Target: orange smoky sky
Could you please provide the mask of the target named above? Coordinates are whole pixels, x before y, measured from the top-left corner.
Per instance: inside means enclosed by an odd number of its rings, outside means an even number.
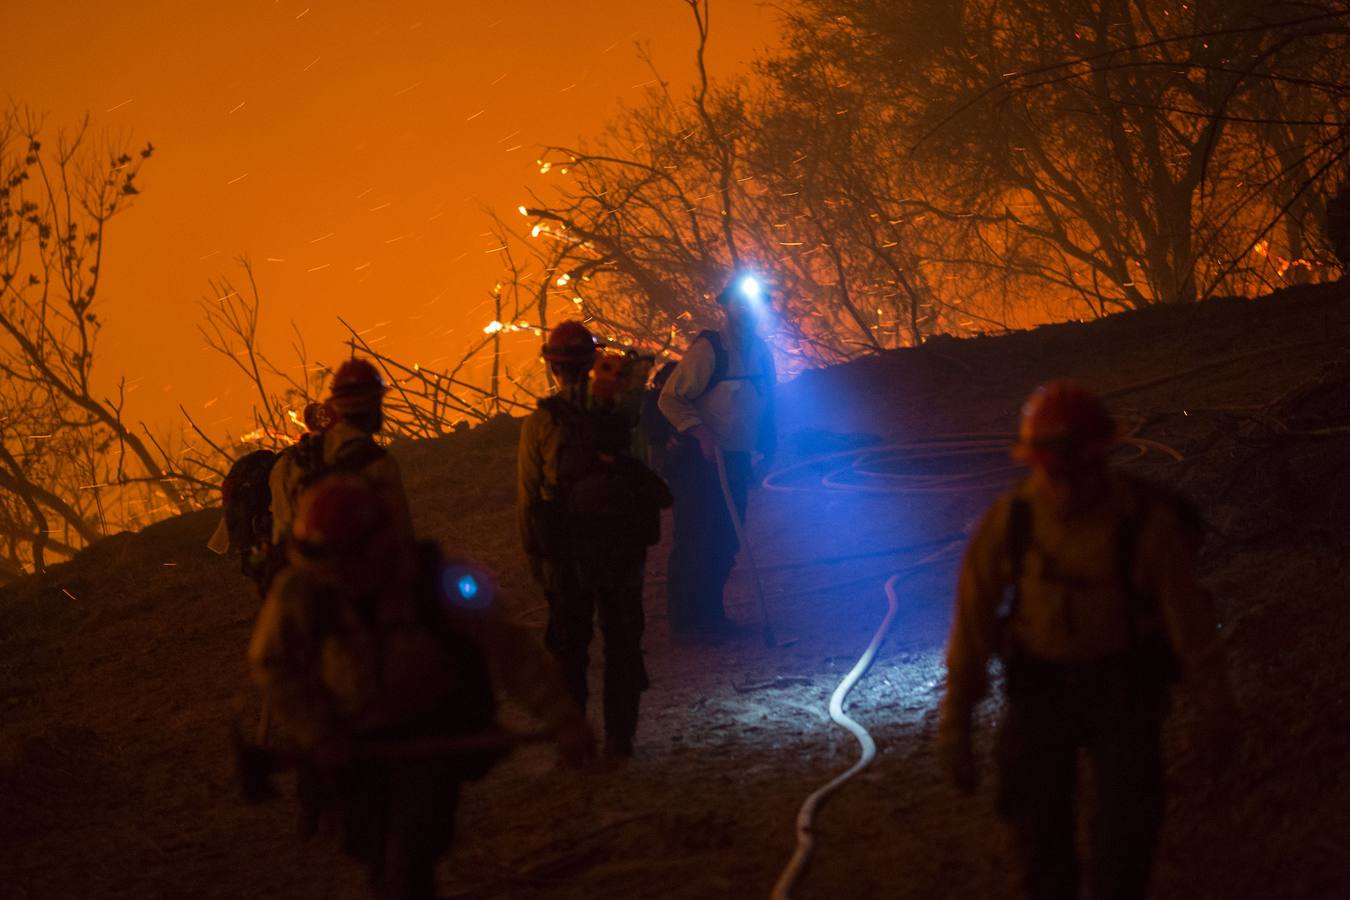
[[[303,330],[312,360],[331,362],[343,356],[341,316],[392,357],[431,366],[456,359],[492,317],[488,294],[500,271],[484,208],[510,214],[532,188],[547,197],[548,181],[535,164],[541,144],[571,144],[597,135],[624,102],[636,102],[655,76],[634,48],[646,44],[657,72],[678,91],[692,83],[695,31],[682,0],[502,0],[495,2],[384,0],[239,0],[235,2],[14,0],[5,4],[6,51],[0,58],[0,84],[12,100],[48,117],[48,137],[90,113],[94,127],[157,150],[138,180],[143,195],[110,226],[99,301],[104,321],[97,373],[107,387],[124,374],[131,386],[127,415],[161,428],[174,423],[180,402],[209,430],[241,432],[251,421],[249,387],[226,360],[208,351],[197,329],[210,278],[240,276],[238,256],[252,260],[264,302],[261,343],[277,363],[292,364],[290,322]],[[756,0],[713,0],[708,61],[713,77],[748,73],[754,54],[776,40],[774,13]]]

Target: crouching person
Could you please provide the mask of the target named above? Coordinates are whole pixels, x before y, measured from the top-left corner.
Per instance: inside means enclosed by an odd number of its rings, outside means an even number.
[[[270,588],[248,651],[251,671],[279,723],[310,761],[302,770],[302,798],[315,808],[320,826],[340,834],[344,850],[367,866],[377,898],[434,898],[436,861],[450,849],[459,786],[484,774],[502,753],[497,748],[438,752],[436,743],[495,730],[494,677],[557,734],[560,755],[577,764],[593,753],[593,736],[544,653],[523,630],[508,625],[492,603],[492,591],[483,574],[443,563],[433,545],[421,545],[411,554],[387,504],[360,477],[341,475],[327,477],[302,496],[288,548],[289,563]]]
[[[975,787],[971,712],[987,688],[987,662],[996,654],[1003,660],[1005,704],[996,743],[998,814],[1009,824],[1022,865],[1026,896],[1040,900],[1071,900],[1079,896],[1074,799],[1080,751],[1091,766],[1095,798],[1089,830],[1091,896],[1097,900],[1139,900],[1146,896],[1165,803],[1160,730],[1168,709],[1171,682],[1181,674],[1194,687],[1200,716],[1196,736],[1206,761],[1218,767],[1236,735],[1219,637],[1208,595],[1196,581],[1195,558],[1202,535],[1190,504],[1166,489],[1109,469],[1106,456],[1116,440],[1116,425],[1097,397],[1065,381],[1041,387],[1025,405],[1015,457],[1031,466],[1030,478],[991,507],[966,550],[947,653],[948,683],[941,711],[938,752],[948,775],[964,791]]]

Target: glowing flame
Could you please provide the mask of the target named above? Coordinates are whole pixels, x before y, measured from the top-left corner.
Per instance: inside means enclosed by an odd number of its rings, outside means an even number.
[[[1282,277],[1292,268],[1301,267],[1310,270],[1315,268],[1314,262],[1306,258],[1288,259],[1270,251],[1269,241],[1263,239],[1253,246],[1253,251],[1275,264],[1277,275]]]
[[[500,321],[494,320],[482,329],[484,333],[490,335],[498,333],[503,330],[504,326]]]

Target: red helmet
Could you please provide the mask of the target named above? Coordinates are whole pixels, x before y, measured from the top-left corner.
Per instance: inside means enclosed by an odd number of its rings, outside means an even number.
[[[552,329],[543,347],[542,354],[545,360],[551,363],[590,364],[596,355],[596,342],[593,334],[580,322],[568,319]]]
[[[291,535],[303,557],[314,559],[347,559],[367,555],[371,547],[380,543],[383,536],[389,533],[392,519],[386,503],[360,478],[347,475],[325,477],[301,496]]]
[[[1023,406],[1018,438],[1013,450],[1014,458],[1030,465],[1053,469],[1068,469],[1101,462],[1117,441],[1116,423],[1104,404],[1095,394],[1067,380],[1058,380],[1043,385],[1035,391]]]
[[[370,409],[378,405],[386,389],[384,381],[378,370],[370,361],[359,358],[352,358],[343,363],[334,374],[328,403],[339,416]]]

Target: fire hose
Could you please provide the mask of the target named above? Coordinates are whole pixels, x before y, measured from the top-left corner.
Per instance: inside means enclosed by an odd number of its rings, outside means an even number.
[[[1014,467],[1002,462],[954,474],[897,472],[894,467],[901,463],[924,463],[954,458],[1002,455],[1014,437],[1008,434],[945,435],[928,441],[907,442],[840,452],[806,460],[773,472],[762,484],[766,490],[782,492],[824,490],[890,494],[930,494],[993,490],[1004,487]],[[898,586],[901,578],[940,559],[961,540],[960,536],[945,541],[932,553],[889,577],[883,587],[889,608],[861,656],[832,692],[829,707],[830,719],[853,734],[861,750],[856,762],[806,797],[796,817],[796,849],[772,888],[771,900],[787,900],[805,871],[814,849],[814,820],[827,798],[871,764],[877,754],[876,744],[868,730],[843,710],[847,696],[870,668],[891,627],[899,607]],[[1153,449],[1179,460],[1182,455],[1165,444],[1135,437],[1132,432],[1122,442],[1133,446],[1141,455]],[[800,483],[803,472],[813,476],[811,483]]]
[[[884,583],[888,605],[887,612],[860,658],[835,688],[829,703],[829,713],[833,721],[851,732],[858,742],[860,753],[854,764],[809,795],[800,807],[796,820],[797,847],[787,865],[780,874],[771,894],[772,900],[787,900],[793,887],[804,872],[814,849],[814,821],[816,813],[827,797],[869,766],[875,758],[877,750],[875,741],[866,729],[844,711],[844,702],[848,694],[869,669],[900,607],[895,587],[904,574],[935,561],[953,544],[948,544],[903,571],[894,574]]]

